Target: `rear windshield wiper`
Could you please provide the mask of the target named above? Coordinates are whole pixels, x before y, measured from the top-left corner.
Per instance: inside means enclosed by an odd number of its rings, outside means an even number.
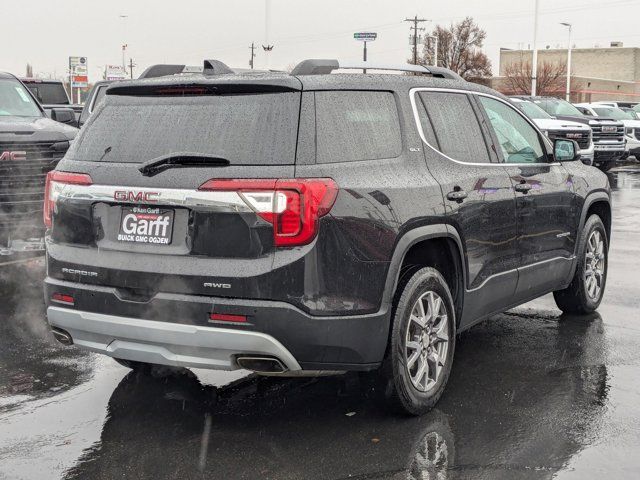
[[[187,153],[175,153],[151,159],[145,162],[139,167],[139,171],[146,176],[152,176],[168,169],[174,168],[197,167],[224,167],[230,165],[230,161],[218,155]]]

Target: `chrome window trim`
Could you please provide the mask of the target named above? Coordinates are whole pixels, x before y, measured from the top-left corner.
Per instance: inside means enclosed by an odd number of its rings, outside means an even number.
[[[109,84],[104,84],[98,86],[89,106],[88,112],[92,114],[95,107],[95,103],[97,99],[100,89],[105,88],[105,89],[109,87]]]
[[[105,185],[84,185],[60,184],[52,189],[56,199],[79,200],[102,203],[108,203],[122,205],[143,205],[147,207],[159,206],[188,207],[203,207],[222,212],[252,212],[251,208],[247,205],[237,192],[229,191],[204,191],[185,189],[154,188]],[[116,191],[132,191],[136,193],[154,193],[154,201],[127,201],[115,199]]]
[[[550,166],[560,166],[561,162],[513,163],[502,162],[496,163],[492,163],[466,162],[454,159],[439,150],[428,142],[424,133],[418,112],[415,96],[416,92],[426,91],[450,93],[460,93],[470,95],[482,96],[496,100],[506,105],[519,114],[544,140],[544,136],[538,127],[530,119],[525,116],[515,107],[499,97],[486,93],[460,89],[429,87],[414,87],[409,92],[410,100],[413,112],[414,119],[421,139],[428,147],[449,160],[458,164],[474,166],[514,166],[518,167],[527,166],[531,167]]]

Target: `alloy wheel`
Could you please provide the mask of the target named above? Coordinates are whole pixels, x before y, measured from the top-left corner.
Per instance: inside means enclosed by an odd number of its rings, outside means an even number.
[[[405,339],[405,365],[413,386],[421,392],[427,392],[435,386],[439,379],[446,361],[449,347],[449,321],[445,304],[440,296],[431,290],[418,297],[411,311]]]
[[[589,237],[586,250],[585,259],[584,282],[586,292],[589,297],[595,301],[599,300],[601,294],[604,281],[604,276],[606,264],[606,258],[603,238],[600,230],[594,230]]]

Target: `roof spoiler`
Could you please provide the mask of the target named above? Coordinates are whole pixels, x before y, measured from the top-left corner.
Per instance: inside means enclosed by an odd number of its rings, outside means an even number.
[[[385,64],[369,62],[340,62],[336,59],[309,59],[298,63],[291,73],[293,75],[316,75],[329,74],[338,69],[354,69],[361,70],[365,69],[378,70],[385,70],[407,72],[430,75],[434,77],[461,81],[465,81],[461,76],[449,69],[441,67],[437,67],[408,64]]]
[[[230,74],[235,73],[232,69],[222,62],[214,59],[208,59],[204,61],[203,67],[192,67],[182,64],[157,64],[149,67],[138,77],[141,79],[155,78],[159,77],[175,75],[185,73],[202,73],[205,75],[211,75]]]

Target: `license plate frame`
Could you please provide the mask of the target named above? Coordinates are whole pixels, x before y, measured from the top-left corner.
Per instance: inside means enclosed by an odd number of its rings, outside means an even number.
[[[148,245],[167,246],[171,244],[172,240],[175,217],[175,210],[157,207],[137,206],[122,207],[118,229],[117,240],[120,242],[141,245]]]

